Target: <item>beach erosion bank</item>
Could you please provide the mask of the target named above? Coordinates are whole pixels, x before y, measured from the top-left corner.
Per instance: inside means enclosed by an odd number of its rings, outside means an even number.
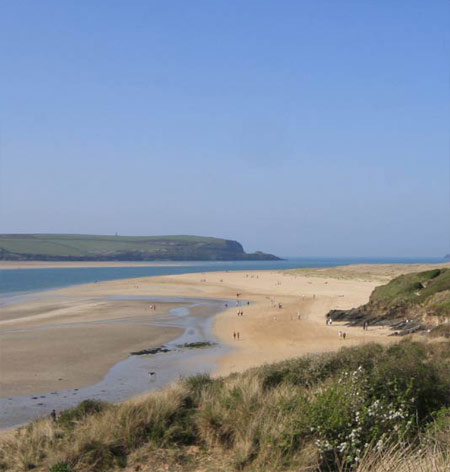
[[[83,387],[100,381],[115,364],[128,358],[130,352],[162,345],[179,336],[184,329],[179,326],[161,323],[170,311],[182,307],[182,302],[157,303],[157,310],[150,311],[148,297],[174,297],[217,300],[232,300],[225,309],[215,316],[212,332],[223,346],[230,346],[230,350],[223,350],[214,362],[214,374],[221,375],[258,365],[305,354],[336,350],[342,346],[370,342],[390,342],[388,329],[379,327],[364,331],[359,328],[345,328],[347,335],[345,342],[338,335],[338,331],[344,329],[341,325],[327,326],[324,317],[330,309],[346,309],[365,303],[374,287],[385,282],[402,271],[423,270],[424,266],[390,266],[349,266],[344,268],[306,269],[285,272],[273,271],[214,272],[120,280],[75,286],[34,295],[31,300],[4,308],[1,322],[1,397],[32,395]],[[206,312],[211,308],[203,306],[192,309]]]

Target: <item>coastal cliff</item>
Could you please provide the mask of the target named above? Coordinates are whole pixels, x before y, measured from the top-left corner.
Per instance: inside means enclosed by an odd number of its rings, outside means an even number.
[[[450,337],[450,269],[442,268],[421,272],[402,275],[392,280],[387,284],[378,287],[373,291],[367,304],[348,310],[331,310],[327,316],[337,321],[348,321],[351,326],[363,325],[366,321],[371,325],[387,325],[396,330],[396,334],[409,334],[422,331],[427,331],[434,335],[440,335]]]
[[[258,252],[249,254],[245,252],[241,244],[236,241],[217,238],[196,236],[161,236],[139,237],[87,235],[49,234],[2,234],[0,238],[0,260],[29,260],[52,261],[159,261],[163,260],[180,261],[188,261],[193,260],[206,261],[263,260],[281,260],[274,255]]]

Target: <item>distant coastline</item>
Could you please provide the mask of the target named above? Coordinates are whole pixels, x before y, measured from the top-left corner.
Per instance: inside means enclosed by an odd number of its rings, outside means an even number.
[[[282,260],[277,256],[259,251],[252,253],[246,253],[241,244],[237,241],[211,237],[183,235],[171,236],[123,236],[68,234],[0,234],[0,260],[17,261],[64,261],[75,262],[88,261],[93,262],[104,261],[133,262],[192,261],[257,261]]]

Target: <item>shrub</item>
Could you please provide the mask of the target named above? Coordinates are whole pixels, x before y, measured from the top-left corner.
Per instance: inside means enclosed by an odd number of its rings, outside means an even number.
[[[66,427],[72,427],[76,422],[81,420],[91,415],[97,414],[107,409],[110,405],[106,402],[97,400],[88,400],[90,399],[82,401],[78,406],[64,411],[59,416],[57,421],[59,425]]]
[[[325,464],[330,468],[338,457],[343,462],[354,464],[358,462],[364,449],[370,444],[376,444],[380,446],[387,441],[402,440],[413,432],[416,428],[414,401],[410,390],[394,387],[389,396],[381,395],[373,396],[373,386],[368,378],[367,373],[361,367],[352,372],[344,372],[340,377],[325,388],[320,387],[311,401],[309,417],[311,434],[316,438],[316,443]]]
[[[73,472],[73,469],[66,463],[58,463],[50,467],[49,472]]]

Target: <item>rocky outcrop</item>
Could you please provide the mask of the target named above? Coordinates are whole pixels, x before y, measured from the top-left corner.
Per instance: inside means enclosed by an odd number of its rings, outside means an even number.
[[[368,322],[369,326],[378,325],[390,326],[398,335],[409,334],[421,331],[432,331],[435,327],[448,323],[450,316],[450,269],[443,268],[428,271],[403,275],[394,279],[387,284],[378,287],[373,291],[367,304],[348,310],[332,310],[326,315],[334,321],[347,321],[349,326],[362,326]]]

